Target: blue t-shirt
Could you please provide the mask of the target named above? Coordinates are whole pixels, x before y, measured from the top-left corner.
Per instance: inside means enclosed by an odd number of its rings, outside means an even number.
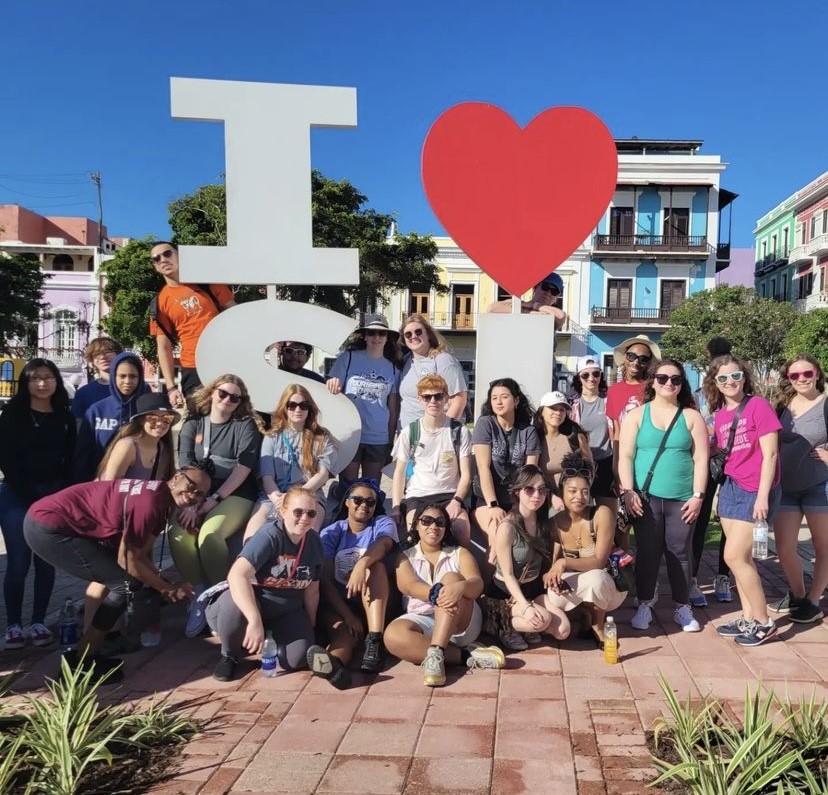
[[[324,560],[334,560],[334,581],[343,590],[357,561],[374,542],[381,538],[390,538],[396,545],[399,541],[395,522],[389,516],[380,516],[374,518],[371,524],[357,534],[350,532],[347,519],[340,520],[321,530],[321,537]]]

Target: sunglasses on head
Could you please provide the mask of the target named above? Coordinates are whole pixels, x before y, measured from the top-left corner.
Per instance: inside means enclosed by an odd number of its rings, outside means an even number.
[[[601,370],[594,370],[581,373],[580,376],[581,380],[584,381],[592,379],[599,380],[601,376]]]
[[[289,411],[301,410],[302,411],[310,411],[310,404],[305,401],[297,402],[291,401],[286,402],[286,409]]]
[[[163,259],[170,259],[174,253],[173,249],[167,249],[162,252],[158,254],[151,256],[151,261],[157,264]]]
[[[446,394],[442,392],[435,393],[425,393],[418,395],[424,402],[428,403],[432,401],[438,402],[442,402]]]
[[[637,354],[628,350],[625,355],[627,361],[632,363],[636,361],[643,365],[647,365],[651,360],[653,356],[646,354]]]
[[[404,338],[407,340],[411,340],[415,338],[419,338],[423,336],[424,330],[425,329],[419,328],[413,330],[404,332]]]
[[[527,496],[532,497],[536,495],[543,496],[548,493],[548,488],[545,486],[539,486],[537,487],[529,485],[524,487],[521,489]]]
[[[356,507],[361,507],[364,503],[368,508],[373,508],[376,506],[377,502],[376,498],[371,497],[367,498],[357,495],[349,496],[348,495],[347,499],[353,502]]]
[[[234,404],[238,404],[242,398],[241,394],[227,392],[226,390],[219,388],[217,390],[217,394],[220,400],[228,400]]]
[[[556,296],[556,295],[560,295],[560,290],[557,285],[547,282],[541,282],[540,286],[542,290]]]
[[[588,480],[591,480],[593,475],[593,470],[590,468],[573,468],[569,467],[562,470],[561,475],[563,479],[569,478],[582,477]]]
[[[308,351],[304,348],[294,347],[289,346],[282,348],[282,353],[287,355],[304,356],[308,355]]]
[[[744,374],[742,371],[735,371],[728,374],[717,375],[715,378],[716,382],[720,384],[725,384],[729,379],[735,382],[739,382],[742,381]]]
[[[418,519],[419,523],[425,527],[430,527],[431,525],[435,525],[441,529],[447,529],[447,523],[444,517],[440,516],[423,515]]]
[[[814,378],[815,374],[815,370],[810,369],[805,371],[795,372],[790,372],[786,375],[790,381],[797,381],[801,379],[808,380]]]
[[[372,329],[368,329],[364,332],[366,336],[385,336],[389,333],[384,330]]]
[[[656,374],[654,377],[655,382],[661,385],[666,385],[668,381],[674,386],[678,386],[682,384],[684,379],[682,375],[676,374],[672,375],[664,374]]]
[[[301,520],[302,516],[306,514],[309,519],[315,519],[318,513],[316,509],[311,509],[293,508],[292,513],[293,517],[297,520]]]

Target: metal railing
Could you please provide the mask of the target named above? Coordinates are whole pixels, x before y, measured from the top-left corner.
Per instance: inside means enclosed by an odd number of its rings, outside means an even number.
[[[476,327],[476,313],[471,313],[433,312],[429,314],[429,321],[435,328],[459,330],[474,330]]]
[[[713,247],[708,245],[706,235],[682,235],[678,234],[666,235],[632,234],[596,234],[595,239],[595,251],[615,251],[626,252],[633,251],[656,252],[691,252],[708,253],[713,251]]]
[[[591,312],[593,324],[637,324],[668,325],[673,308],[600,307],[593,306]]]
[[[755,267],[757,271],[770,267],[776,264],[787,260],[791,251],[788,247],[783,247],[757,260]]]

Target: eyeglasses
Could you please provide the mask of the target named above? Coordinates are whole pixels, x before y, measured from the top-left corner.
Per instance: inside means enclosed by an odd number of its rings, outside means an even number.
[[[356,507],[360,507],[364,504],[370,508],[375,508],[377,501],[375,498],[367,498],[360,496],[356,495],[347,497],[347,499],[353,502]]]
[[[437,517],[429,515],[422,515],[418,521],[422,526],[427,527],[434,525],[441,529],[446,529],[448,525],[444,517],[440,516]]]
[[[560,290],[557,285],[547,282],[542,282],[540,285],[541,289],[555,296],[560,295]]]
[[[414,339],[415,337],[418,338],[422,337],[425,329],[419,328],[413,330],[404,332],[404,338],[409,341]]]
[[[366,336],[385,336],[389,333],[384,330],[372,329],[368,329],[364,332]]]
[[[167,249],[162,252],[158,254],[151,256],[151,261],[157,264],[163,259],[170,259],[174,253],[174,249]]]
[[[792,381],[797,381],[801,379],[808,380],[814,378],[816,372],[812,369],[798,372],[789,372],[787,375],[788,379]]]
[[[172,425],[174,420],[173,416],[165,415],[146,415],[143,419],[147,422],[154,425],[157,424]]]
[[[726,384],[729,378],[735,382],[742,381],[744,374],[742,371],[735,371],[728,374],[722,374],[715,377],[716,382],[720,384]]]
[[[675,386],[680,386],[683,382],[684,379],[682,375],[676,374],[672,375],[664,374],[655,374],[654,379],[659,385],[666,385],[668,381]]]
[[[548,488],[545,486],[533,487],[535,486],[526,486],[521,489],[527,496],[532,497],[536,495],[542,496],[548,493]]]
[[[420,399],[427,403],[434,401],[435,402],[442,402],[445,397],[445,393],[441,392],[436,393],[424,393],[419,395]]]
[[[229,400],[232,404],[237,404],[242,400],[242,395],[238,393],[232,393],[228,392],[224,389],[218,388],[217,393],[219,400]]]
[[[562,470],[561,475],[564,478],[569,478],[582,477],[591,480],[593,474],[593,470],[589,468],[578,468],[578,469],[569,467]]]
[[[581,373],[580,376],[581,380],[584,381],[592,379],[599,380],[601,376],[601,372],[602,371],[598,370]]]
[[[304,348],[297,348],[289,346],[282,348],[282,355],[307,356],[309,352]]]
[[[316,509],[310,509],[292,508],[292,516],[297,520],[301,520],[304,514],[310,519],[315,519],[318,513]]]
[[[294,411],[298,410],[305,411],[310,411],[310,404],[305,401],[297,402],[291,401],[286,402],[286,409],[289,411]]]
[[[205,497],[205,492],[200,490],[197,483],[188,476],[184,470],[180,470],[178,474],[184,477],[188,484],[188,486],[186,489],[187,492],[195,494],[200,497]]]
[[[651,355],[643,354],[638,354],[628,351],[625,355],[627,361],[632,363],[637,361],[643,365],[647,365],[651,361],[652,357]]]
[[[44,377],[34,376],[28,376],[28,381],[31,383],[49,383],[56,382],[56,377],[52,375]]]

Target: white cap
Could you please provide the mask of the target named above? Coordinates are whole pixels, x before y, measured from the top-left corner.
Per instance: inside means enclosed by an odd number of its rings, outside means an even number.
[[[559,391],[551,391],[544,394],[540,400],[539,405],[542,407],[552,407],[560,405],[564,405],[568,409],[570,405],[565,395]]]
[[[578,358],[576,366],[576,374],[580,375],[583,371],[594,368],[602,369],[597,356],[593,355],[587,355]]]

